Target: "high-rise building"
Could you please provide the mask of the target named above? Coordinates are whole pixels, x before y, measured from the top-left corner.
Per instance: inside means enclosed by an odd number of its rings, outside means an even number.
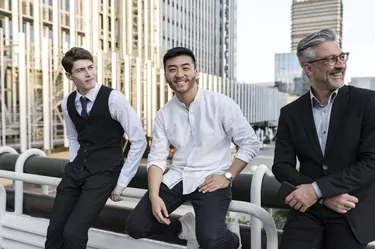
[[[68,94],[73,88],[66,78],[60,62],[64,52],[75,46],[84,47],[93,53],[97,70],[97,81],[123,92],[140,117],[147,136],[151,136],[153,123],[157,110],[174,95],[165,82],[162,62],[162,58],[166,50],[175,46],[185,46],[191,48],[196,55],[200,72],[199,85],[234,97],[238,88],[235,84],[236,66],[236,0],[198,0],[38,0],[0,0],[0,79],[1,119],[6,121],[0,123],[0,145],[20,146],[21,151],[31,147],[41,147],[48,151],[56,145],[64,143],[64,125],[61,114],[60,105],[63,96]]]
[[[343,26],[342,28],[343,18],[343,5],[342,0],[293,0],[291,8],[291,17],[292,21],[291,36],[291,50],[296,51],[298,43],[301,39],[310,33],[315,32],[321,29],[326,28],[331,28],[336,31],[338,39],[339,44],[341,45]]]
[[[197,58],[197,63],[203,72],[214,75],[236,79],[236,37],[237,15],[237,1],[227,0],[216,1],[184,0],[162,0],[161,10],[162,14],[162,31],[161,44],[164,49],[175,46],[185,46],[191,48],[194,52]]]
[[[288,93],[299,96],[307,92],[310,86],[309,80],[299,64],[296,54],[297,47],[300,40],[309,34],[320,30],[324,28],[331,28],[336,31],[339,45],[342,46],[342,35],[343,7],[342,0],[293,0],[291,8],[291,18],[292,22],[291,31],[291,53],[285,53],[275,54],[275,83],[279,90]]]

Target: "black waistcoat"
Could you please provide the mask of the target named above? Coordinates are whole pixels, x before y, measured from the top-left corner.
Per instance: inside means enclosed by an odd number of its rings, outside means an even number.
[[[67,102],[67,109],[70,117],[78,133],[78,142],[80,145],[77,155],[72,164],[75,169],[79,169],[84,166],[92,173],[105,170],[110,170],[122,167],[124,161],[123,150],[123,142],[124,131],[120,123],[112,118],[109,111],[108,102],[110,94],[113,89],[102,85],[97,96],[90,112],[87,121],[77,112],[75,105],[76,91],[72,92],[69,96]]]

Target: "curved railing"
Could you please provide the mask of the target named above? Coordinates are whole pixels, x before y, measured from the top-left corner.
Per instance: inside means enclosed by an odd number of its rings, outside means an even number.
[[[29,149],[20,155],[16,162],[15,172],[10,171],[0,170],[0,178],[6,178],[15,180],[15,213],[22,214],[23,212],[22,208],[23,204],[23,182],[38,184],[45,186],[49,185],[52,186],[57,186],[61,180],[61,178],[45,176],[23,173],[24,165],[27,159],[33,156],[46,156],[43,151],[36,149]],[[262,221],[267,237],[267,249],[277,249],[278,244],[278,240],[276,227],[271,215],[264,209],[260,206],[260,197],[255,194],[261,191],[259,190],[251,194],[252,197],[257,199],[256,203],[252,203],[233,200],[230,205],[229,210],[230,211],[248,214],[257,218]],[[122,196],[136,198],[140,198],[145,194],[146,190],[144,189],[132,188],[128,187],[123,191]],[[0,153],[17,153],[16,151],[8,148],[0,147]],[[261,237],[260,232],[258,237],[252,237],[252,241],[260,241]],[[5,208],[6,207],[0,206],[0,212],[4,212]],[[0,196],[6,193],[0,190]],[[260,229],[262,224],[260,224],[258,228]],[[259,186],[257,182],[255,186]]]

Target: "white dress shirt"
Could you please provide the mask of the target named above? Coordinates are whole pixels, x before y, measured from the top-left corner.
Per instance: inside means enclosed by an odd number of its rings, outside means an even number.
[[[204,89],[198,88],[198,92],[194,100],[187,109],[175,96],[158,111],[154,124],[152,145],[148,158],[148,168],[153,165],[160,167],[164,172],[166,169],[166,160],[168,156],[171,143],[176,149],[170,169],[163,177],[163,181],[169,188],[173,188],[178,182],[183,181],[183,194],[188,194],[196,190],[209,174],[224,174],[232,163],[230,151],[230,145],[232,139],[239,147],[236,157],[248,163],[259,153],[260,143],[254,131],[244,116],[238,105],[230,98],[222,94]]]
[[[122,93],[116,90],[112,90],[109,97],[108,104],[111,117],[119,122],[128,138],[131,143],[131,147],[123,167],[122,168],[117,184],[123,187],[127,187],[127,186],[136,173],[139,164],[147,145],[144,132],[139,117]],[[62,102],[62,111],[66,126],[67,137],[69,142],[69,155],[70,161],[74,160],[80,147],[78,140],[78,134],[74,125],[68,113],[67,106],[67,100],[68,96],[65,96]],[[96,83],[95,88],[91,90],[84,96],[90,100],[87,105],[87,112],[89,114],[102,84]],[[75,102],[75,106],[78,113],[81,113],[82,107],[80,100],[81,94],[77,91]]]

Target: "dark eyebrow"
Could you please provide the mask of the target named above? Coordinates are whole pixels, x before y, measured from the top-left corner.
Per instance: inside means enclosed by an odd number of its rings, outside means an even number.
[[[189,66],[192,64],[188,63],[185,63],[181,65],[182,67],[185,66]],[[178,66],[176,65],[171,65],[167,66],[167,68],[176,67]]]
[[[79,67],[81,68],[78,68],[74,71],[76,72],[81,69],[85,69],[85,67]],[[88,66],[88,67],[93,66],[93,63]]]

